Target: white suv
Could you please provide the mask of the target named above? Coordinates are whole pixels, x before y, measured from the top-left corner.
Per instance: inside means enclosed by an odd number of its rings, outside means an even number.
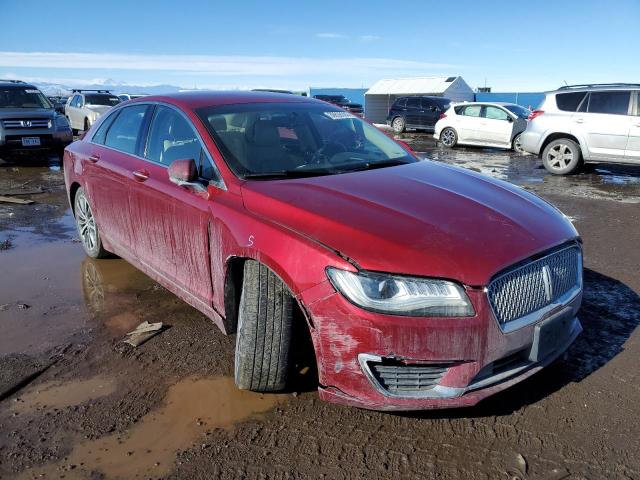
[[[640,84],[597,84],[589,85],[566,86],[552,92],[548,92],[541,106],[530,115],[527,128],[520,138],[520,143],[523,150],[540,156],[546,169],[554,174],[569,174],[576,171],[584,162],[604,162],[640,164]]]
[[[119,98],[107,90],[96,90],[74,89],[73,94],[67,101],[65,108],[65,113],[72,128],[74,134],[81,130],[86,131],[96,122],[99,117],[112,107],[121,102]]]

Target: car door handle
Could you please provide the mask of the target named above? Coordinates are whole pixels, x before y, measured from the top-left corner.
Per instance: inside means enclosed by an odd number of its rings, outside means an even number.
[[[96,154],[93,154],[88,157],[88,159],[93,163],[95,163],[99,161],[100,159],[100,155]]]
[[[145,170],[137,170],[132,172],[132,173],[134,177],[137,181],[142,182],[146,181],[149,177],[149,172]]]
[[[579,118],[574,121],[577,123],[584,123],[584,119],[580,118]]]

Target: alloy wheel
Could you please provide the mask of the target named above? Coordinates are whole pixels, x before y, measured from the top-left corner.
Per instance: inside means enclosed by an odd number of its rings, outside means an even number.
[[[456,136],[453,130],[449,129],[446,129],[442,132],[441,136],[441,140],[444,145],[448,147],[450,147],[454,145],[456,140]]]
[[[554,146],[549,151],[547,155],[547,160],[550,167],[554,169],[562,169],[567,167],[574,159],[574,153],[568,144],[561,143]]]
[[[79,234],[82,242],[86,249],[92,251],[97,247],[97,230],[95,220],[88,202],[84,194],[81,194],[77,202],[76,220]]]

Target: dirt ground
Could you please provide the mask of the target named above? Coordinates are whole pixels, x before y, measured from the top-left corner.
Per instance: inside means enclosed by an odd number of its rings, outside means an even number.
[[[426,135],[403,135],[420,155],[476,170],[518,184],[552,202],[570,218],[583,236],[585,248],[585,295],[580,317],[585,329],[564,360],[474,408],[402,414],[381,413],[321,403],[313,389],[313,370],[299,362],[293,391],[275,396],[237,391],[232,380],[234,337],[223,336],[207,319],[121,259],[94,260],[86,258],[78,241],[64,192],[63,177],[56,158],[27,156],[0,160],[0,191],[44,190],[20,197],[34,199],[33,205],[0,204],[0,478],[65,478],[69,479],[154,478],[182,479],[299,478],[578,479],[640,478],[640,332],[640,167],[599,166],[572,177],[551,177],[536,158],[495,150],[463,148],[443,151]],[[123,336],[144,320],[164,322],[170,327],[136,349],[122,343]]]

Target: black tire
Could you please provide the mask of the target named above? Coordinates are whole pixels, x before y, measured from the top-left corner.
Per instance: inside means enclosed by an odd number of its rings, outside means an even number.
[[[542,155],[543,166],[551,173],[557,175],[566,175],[574,173],[578,171],[582,164],[582,156],[580,147],[573,140],[566,138],[562,138],[551,141],[544,149]]]
[[[288,289],[278,277],[265,266],[255,261],[249,260],[244,264],[244,276],[239,310],[235,357],[235,384],[241,389],[264,392],[280,391],[285,388],[287,380],[294,300]]]
[[[403,133],[406,129],[406,123],[403,117],[399,116],[397,117],[396,117],[392,120],[391,125],[395,133]]]
[[[85,117],[84,122],[84,132],[87,132],[89,130],[91,126],[87,117],[86,119]]]
[[[456,146],[458,140],[457,133],[454,129],[450,127],[445,127],[441,132],[440,136],[440,140],[443,145],[448,148],[452,148]]]
[[[87,255],[93,258],[106,258],[111,254],[103,247],[99,231],[90,205],[83,188],[79,187],[75,195],[74,202],[74,214],[77,230],[83,247]]]

